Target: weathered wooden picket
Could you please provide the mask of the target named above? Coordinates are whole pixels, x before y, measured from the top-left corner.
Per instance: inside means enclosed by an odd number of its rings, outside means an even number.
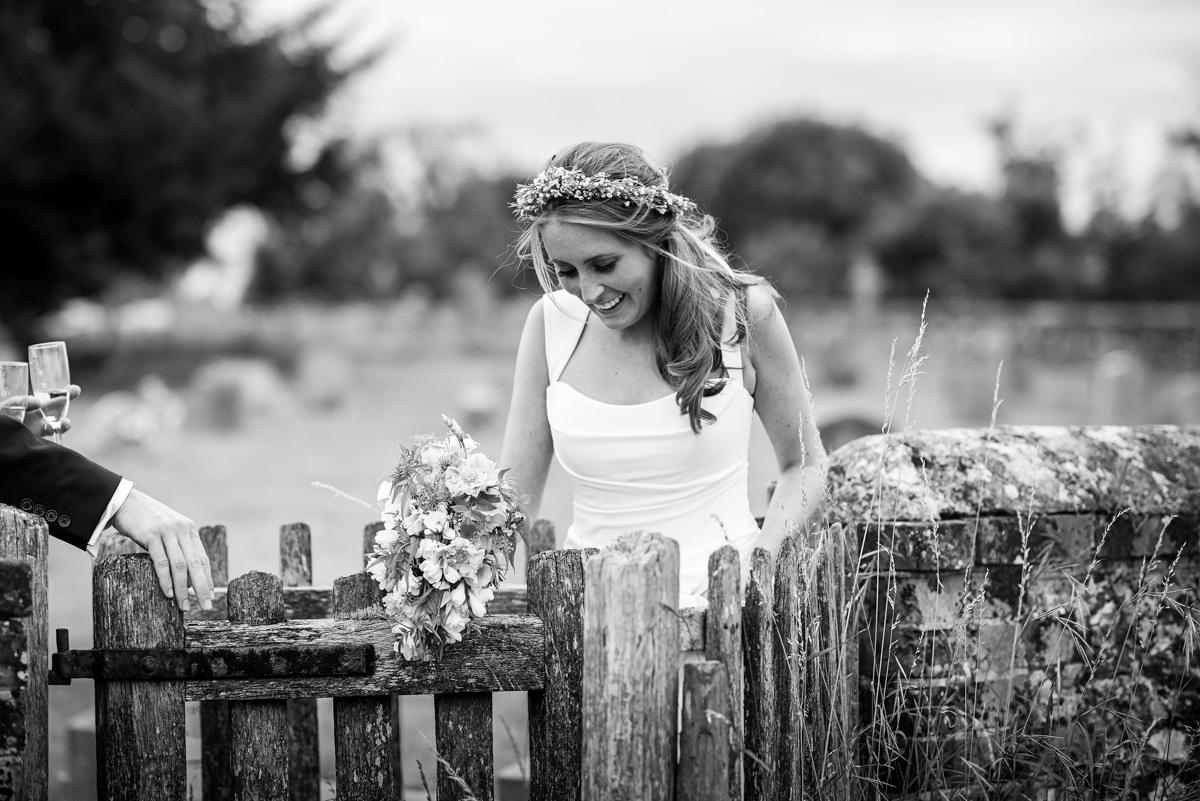
[[[337,797],[343,800],[400,798],[396,695],[434,695],[438,799],[493,798],[491,693],[524,690],[529,696],[530,797],[534,799],[800,798],[815,780],[849,782],[850,694],[856,669],[841,630],[844,570],[842,543],[831,535],[799,565],[795,547],[786,542],[775,565],[765,551],[755,552],[749,585],[743,594],[736,551],[726,547],[712,556],[708,608],[678,609],[678,549],[673,541],[640,532],[603,551],[549,551],[530,559],[527,585],[502,592],[478,633],[447,649],[440,663],[408,663],[396,657],[377,589],[365,572],[336,580],[332,589],[312,588],[308,527],[293,524],[282,529],[282,577],[253,572],[229,581],[215,611],[186,620],[159,591],[148,556],[111,553],[96,563],[94,578],[94,651],[72,651],[63,637],[54,664],[68,676],[96,675],[98,793],[101,798],[140,800],[186,798],[184,702],[201,701],[204,799],[319,798],[313,698],[333,697]],[[30,648],[30,691],[23,693],[26,743],[14,751],[26,770],[0,798],[45,798],[45,649]],[[45,628],[36,611],[36,573],[44,568],[44,523],[14,510],[0,509],[0,556],[41,547],[42,564],[30,566],[33,614],[28,629]],[[210,527],[203,532],[218,584],[227,577],[223,528]],[[303,661],[333,654],[335,661],[313,669]],[[134,657],[133,669],[115,667],[121,656]],[[828,605],[818,602],[817,586],[827,591]],[[31,689],[44,687],[39,709]]]
[[[0,559],[0,797],[11,797],[15,791],[24,786],[23,775],[27,754],[25,697],[29,686],[27,634],[29,618],[33,610],[33,572],[31,563],[23,559]]]

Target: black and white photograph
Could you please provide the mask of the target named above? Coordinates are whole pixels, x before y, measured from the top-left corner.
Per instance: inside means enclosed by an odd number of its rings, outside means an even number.
[[[602,3],[362,0],[0,0],[0,801],[1196,801],[1200,790],[1200,2],[1091,0]]]

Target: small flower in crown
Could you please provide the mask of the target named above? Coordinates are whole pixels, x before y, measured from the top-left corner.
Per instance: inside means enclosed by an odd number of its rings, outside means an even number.
[[[580,202],[618,200],[628,207],[634,205],[648,207],[660,214],[673,214],[677,216],[693,213],[698,206],[690,199],[671,193],[660,187],[649,187],[633,176],[617,179],[610,178],[603,171],[590,176],[575,168],[551,167],[538,175],[528,184],[518,185],[512,205],[517,221],[528,222],[537,218],[551,201],[563,199]]]

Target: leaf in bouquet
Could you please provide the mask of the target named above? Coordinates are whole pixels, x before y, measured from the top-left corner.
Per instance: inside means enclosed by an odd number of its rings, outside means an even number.
[[[387,560],[387,568],[385,572],[385,584],[388,588],[395,587],[406,574],[407,560],[394,559]]]

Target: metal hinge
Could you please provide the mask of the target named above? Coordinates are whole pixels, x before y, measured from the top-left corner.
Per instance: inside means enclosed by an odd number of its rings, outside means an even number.
[[[294,678],[368,675],[374,671],[374,646],[369,644],[308,645],[277,645],[221,648],[69,650],[69,631],[59,628],[56,636],[58,651],[52,655],[50,684],[68,684],[74,679],[157,681],[173,680],[182,681],[258,678]]]

